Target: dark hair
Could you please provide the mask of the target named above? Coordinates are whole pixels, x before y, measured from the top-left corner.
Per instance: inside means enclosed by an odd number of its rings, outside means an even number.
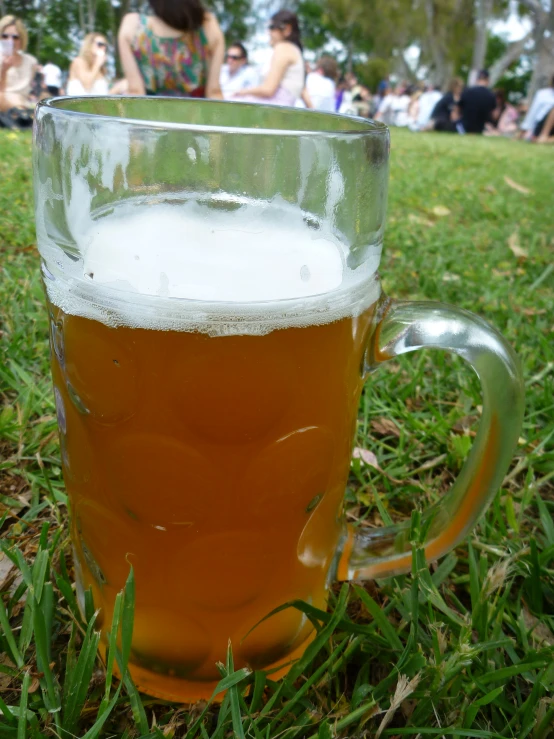
[[[302,51],[303,51],[301,40],[301,36],[298,19],[297,15],[291,11],[287,10],[280,10],[271,17],[271,25],[272,25],[283,30],[285,25],[290,25],[291,29],[291,34],[285,39],[293,43]]]
[[[230,44],[229,43],[228,49],[233,48],[237,48],[240,50],[242,57],[248,61],[248,53],[244,45],[239,41],[237,41]]]
[[[338,66],[336,60],[332,56],[328,55],[322,55],[319,59],[317,63],[317,67],[323,72],[323,76],[332,80],[336,81],[338,74]]]
[[[486,80],[488,81],[490,77],[489,72],[487,69],[481,69],[479,72],[478,76],[478,80]]]
[[[199,30],[204,21],[206,12],[201,0],[149,0],[149,3],[155,15],[172,28],[185,32]]]
[[[500,88],[496,88],[494,91],[495,96],[499,107],[504,108],[506,104],[506,93],[504,89]]]
[[[451,79],[451,80],[448,86],[448,92],[454,93],[457,91],[462,91],[464,87],[464,81],[459,77],[455,77]]]

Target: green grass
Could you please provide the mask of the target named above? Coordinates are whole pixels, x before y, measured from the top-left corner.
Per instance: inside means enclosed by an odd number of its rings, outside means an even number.
[[[554,151],[517,142],[393,132],[389,219],[382,269],[386,291],[396,297],[451,302],[482,314],[502,331],[521,357],[526,381],[526,416],[513,464],[488,512],[465,543],[439,562],[426,567],[417,544],[414,574],[378,582],[335,587],[327,614],[302,605],[319,628],[318,639],[286,679],[276,684],[263,675],[234,670],[231,653],[221,667],[222,685],[229,689],[221,705],[176,706],[138,694],[128,679],[120,683],[112,675],[116,659],[124,670],[132,625],[133,581],[129,581],[115,611],[110,652],[106,667],[97,659],[93,606],[88,602],[85,622],[78,610],[73,589],[66,506],[48,367],[47,326],[34,241],[30,165],[30,136],[0,131],[1,362],[0,367],[0,517],[2,538],[0,628],[0,737],[192,737],[312,738],[380,736],[509,737],[554,738],[554,382],[552,179]],[[354,463],[347,493],[349,519],[369,526],[410,517],[416,504],[427,505],[447,490],[468,450],[479,413],[479,381],[458,358],[429,351],[384,367],[364,392],[360,408],[357,444],[373,450],[383,472]]]

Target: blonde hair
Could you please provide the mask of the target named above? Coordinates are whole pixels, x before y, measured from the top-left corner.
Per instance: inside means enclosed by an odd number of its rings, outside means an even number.
[[[28,43],[28,32],[23,22],[15,16],[11,15],[7,15],[0,19],[0,36],[9,26],[15,26],[18,34],[20,36],[21,50],[26,51]]]
[[[93,66],[94,60],[94,55],[92,51],[94,43],[98,39],[103,39],[107,45],[107,40],[103,34],[98,32],[92,32],[87,34],[84,38],[80,48],[79,54],[78,56],[84,60],[89,68]],[[101,70],[102,74],[106,75],[106,63],[103,63]]]

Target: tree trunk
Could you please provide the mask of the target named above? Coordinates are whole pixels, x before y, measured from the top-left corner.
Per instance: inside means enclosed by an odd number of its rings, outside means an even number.
[[[550,9],[546,10],[539,0],[520,0],[521,4],[529,10],[533,21],[533,29],[532,33],[535,44],[535,63],[532,78],[527,93],[529,103],[538,89],[550,85],[554,74],[554,2],[551,0]]]
[[[347,53],[346,72],[351,74],[353,70],[353,44],[352,33],[350,36],[347,47]]]
[[[96,4],[95,0],[88,0],[88,14],[87,12],[88,17],[87,28],[88,32],[92,32],[95,30],[96,20]]]
[[[81,32],[84,34],[86,33],[85,19],[84,14],[84,9],[83,4],[84,0],[79,0],[79,23]]]
[[[535,26],[534,36],[535,38],[535,64],[528,92],[528,99],[531,100],[536,91],[540,88],[550,86],[554,75],[554,1],[552,1],[549,12],[543,11],[537,14],[539,16]]]
[[[468,79],[468,84],[471,85],[475,84],[479,71],[484,68],[487,48],[487,23],[492,14],[493,4],[493,0],[476,0],[475,36],[473,50],[472,63]]]
[[[399,76],[403,79],[407,80],[409,83],[413,83],[417,82],[417,77],[405,58],[405,53],[403,50],[399,50],[396,56],[397,63]]]
[[[551,86],[554,75],[554,38],[551,36],[547,38],[544,33],[537,46],[538,46],[535,65],[528,92],[528,99],[531,100],[537,90],[543,87]]]
[[[533,35],[532,30],[528,34],[521,39],[511,43],[507,48],[503,55],[490,67],[490,85],[493,87],[502,76],[508,67],[521,56],[527,43],[532,39]]]
[[[434,84],[440,85],[442,87],[446,85],[450,78],[452,73],[452,64],[448,62],[444,51],[441,36],[441,29],[437,27],[437,23],[435,13],[434,0],[425,0],[425,12],[427,20],[427,37],[428,45],[432,60],[432,67],[431,78]]]

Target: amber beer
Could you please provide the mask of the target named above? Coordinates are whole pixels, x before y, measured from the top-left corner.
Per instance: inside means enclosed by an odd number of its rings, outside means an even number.
[[[272,106],[170,98],[94,97],[42,100],[35,115],[33,162],[37,237],[51,320],[52,366],[64,475],[69,494],[76,583],[81,608],[90,587],[105,641],[115,599],[133,566],[136,579],[135,625],[130,658],[133,680],[147,693],[183,702],[210,697],[220,677],[216,664],[225,658],[230,639],[236,666],[270,669],[274,679],[302,654],[313,634],[310,622],[295,608],[265,616],[293,598],[323,608],[333,580],[373,579],[411,571],[410,523],[370,530],[348,527],[341,514],[363,373],[396,356],[428,347],[461,355],[478,374],[483,392],[483,412],[472,450],[452,488],[421,518],[426,558],[434,561],[464,539],[499,489],[517,443],[523,414],[523,380],[513,349],[482,318],[445,304],[381,299],[378,276],[386,209],[389,135],[383,123]]]
[[[76,572],[80,591],[90,587],[104,628],[109,627],[115,597],[133,565],[136,581],[136,609],[130,668],[137,685],[145,692],[182,701],[209,697],[220,676],[215,663],[224,660],[231,639],[236,667],[266,668],[287,663],[301,652],[313,629],[297,609],[283,611],[253,629],[272,609],[297,598],[324,609],[341,527],[340,517],[362,382],[362,360],[373,313],[372,299],[362,312],[327,320],[318,297],[305,300],[305,315],[294,319],[300,325],[237,335],[106,325],[73,306],[74,316],[50,302],[53,377],[60,431],[64,474],[70,501]],[[364,294],[378,296],[377,280],[372,277]]]

